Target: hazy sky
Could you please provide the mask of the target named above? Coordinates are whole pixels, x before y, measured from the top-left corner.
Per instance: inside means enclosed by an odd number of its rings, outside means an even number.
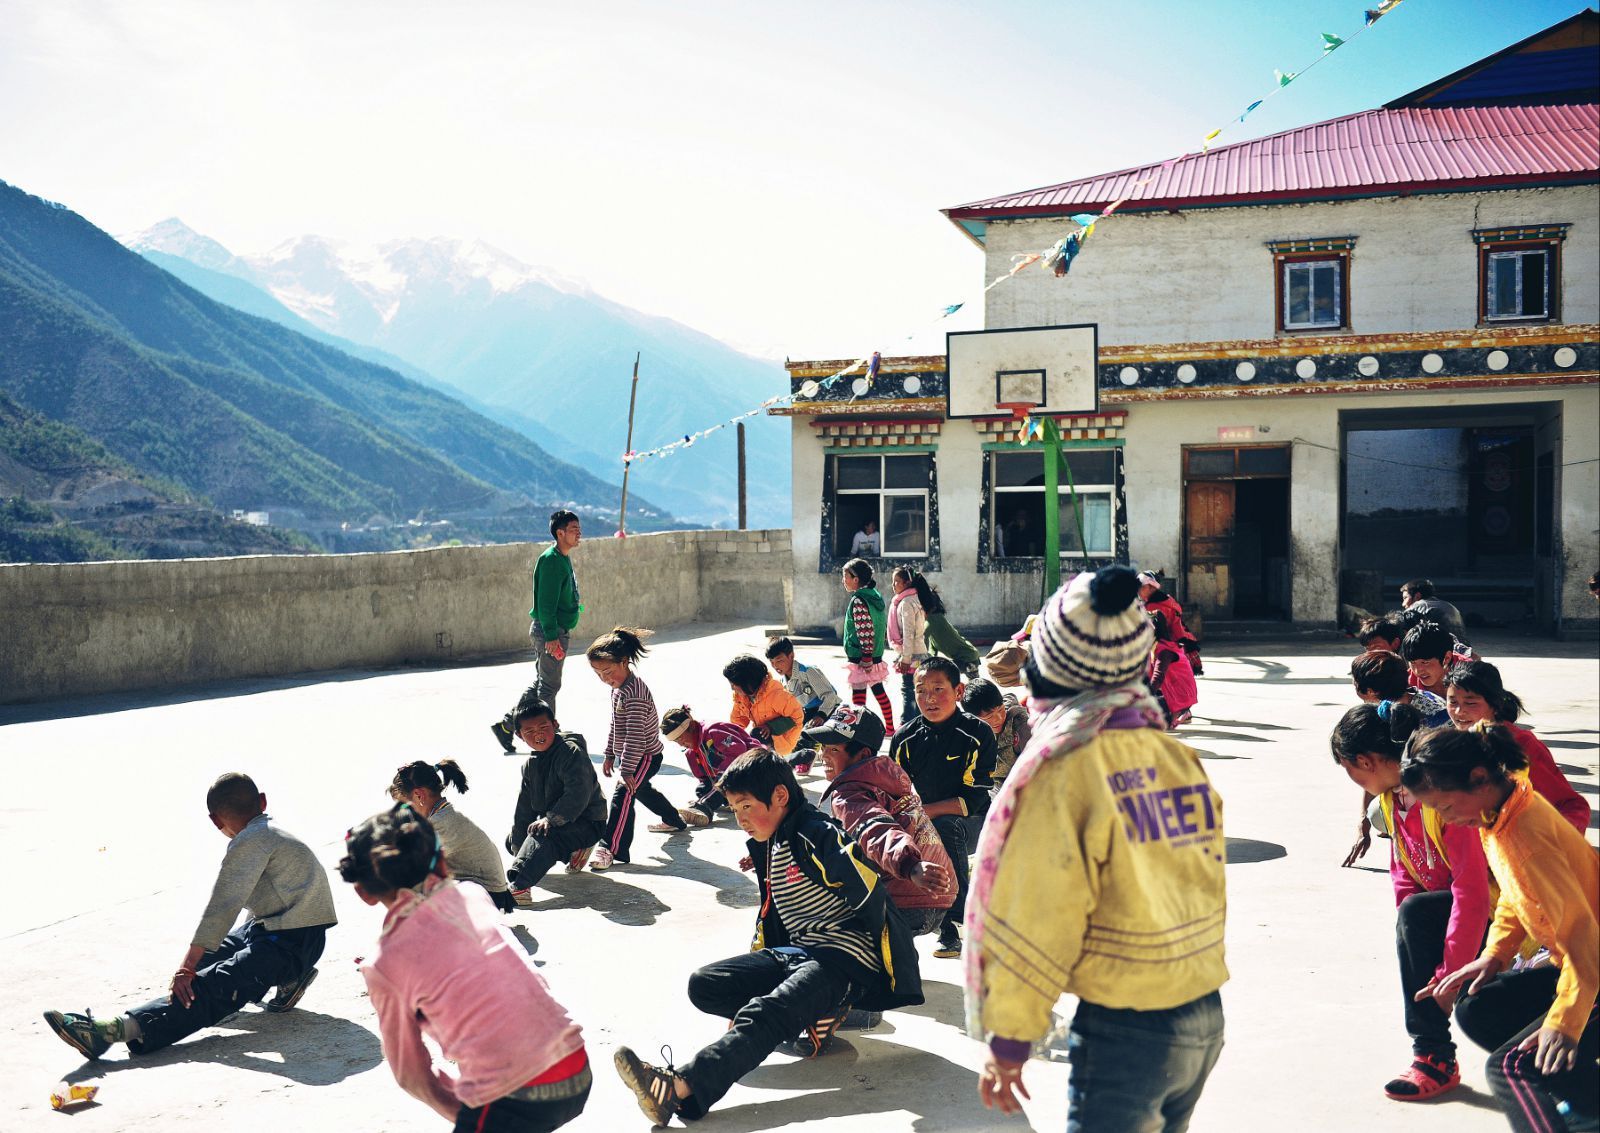
[[[483,239],[522,259],[583,278],[603,294],[748,347],[803,358],[897,352],[949,302],[970,308],[937,331],[978,326],[981,255],[937,210],[976,199],[1164,158],[1186,150],[1272,87],[1273,69],[1297,70],[1317,56],[1320,31],[1351,36],[1372,0],[1107,0],[1095,5],[1054,2],[557,3],[288,0],[247,4],[223,0],[0,0],[0,179],[67,205],[116,234],[174,215],[243,254],[307,233],[362,242],[441,235]],[[1284,91],[1218,145],[1375,106],[1581,10],[1582,0],[1406,0],[1369,32]]]

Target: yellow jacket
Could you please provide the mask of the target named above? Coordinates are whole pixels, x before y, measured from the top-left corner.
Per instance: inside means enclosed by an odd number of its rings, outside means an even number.
[[[1225,853],[1221,802],[1193,750],[1153,728],[1105,729],[1089,743],[1042,766],[1018,797],[1016,814],[994,882],[985,922],[982,1027],[997,1037],[1037,1041],[1048,1032],[1051,1009],[1064,991],[1101,1006],[1140,1010],[1171,1009],[1217,990],[1229,977],[1224,961]]]
[[[1600,987],[1600,861],[1593,846],[1524,778],[1518,777],[1511,795],[1493,824],[1482,831],[1486,859],[1500,886],[1500,895],[1483,954],[1507,966],[1529,934],[1549,950],[1561,967],[1554,1000],[1544,1024],[1576,1040],[1581,1036]]]

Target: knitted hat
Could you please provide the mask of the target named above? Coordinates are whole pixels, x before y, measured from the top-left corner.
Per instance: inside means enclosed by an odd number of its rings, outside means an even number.
[[[1119,687],[1141,677],[1155,638],[1153,627],[1136,600],[1140,584],[1137,574],[1130,568],[1118,565],[1106,567],[1094,574],[1081,573],[1053,595],[1041,611],[1033,633],[1033,660],[1041,675],[1057,685],[1074,690]]]

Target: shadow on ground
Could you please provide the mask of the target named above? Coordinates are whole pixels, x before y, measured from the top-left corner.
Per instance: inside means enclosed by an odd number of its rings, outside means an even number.
[[[1247,839],[1228,837],[1226,841],[1226,864],[1245,864],[1275,860],[1286,857],[1287,852],[1284,846],[1276,843]]]

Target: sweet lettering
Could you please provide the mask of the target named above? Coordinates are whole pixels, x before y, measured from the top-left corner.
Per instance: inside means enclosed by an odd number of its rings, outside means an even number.
[[[1122,791],[1116,802],[1123,816],[1126,835],[1131,842],[1142,843],[1165,840],[1170,842],[1216,831],[1215,810],[1210,797],[1210,785],[1202,783],[1150,790]]]

